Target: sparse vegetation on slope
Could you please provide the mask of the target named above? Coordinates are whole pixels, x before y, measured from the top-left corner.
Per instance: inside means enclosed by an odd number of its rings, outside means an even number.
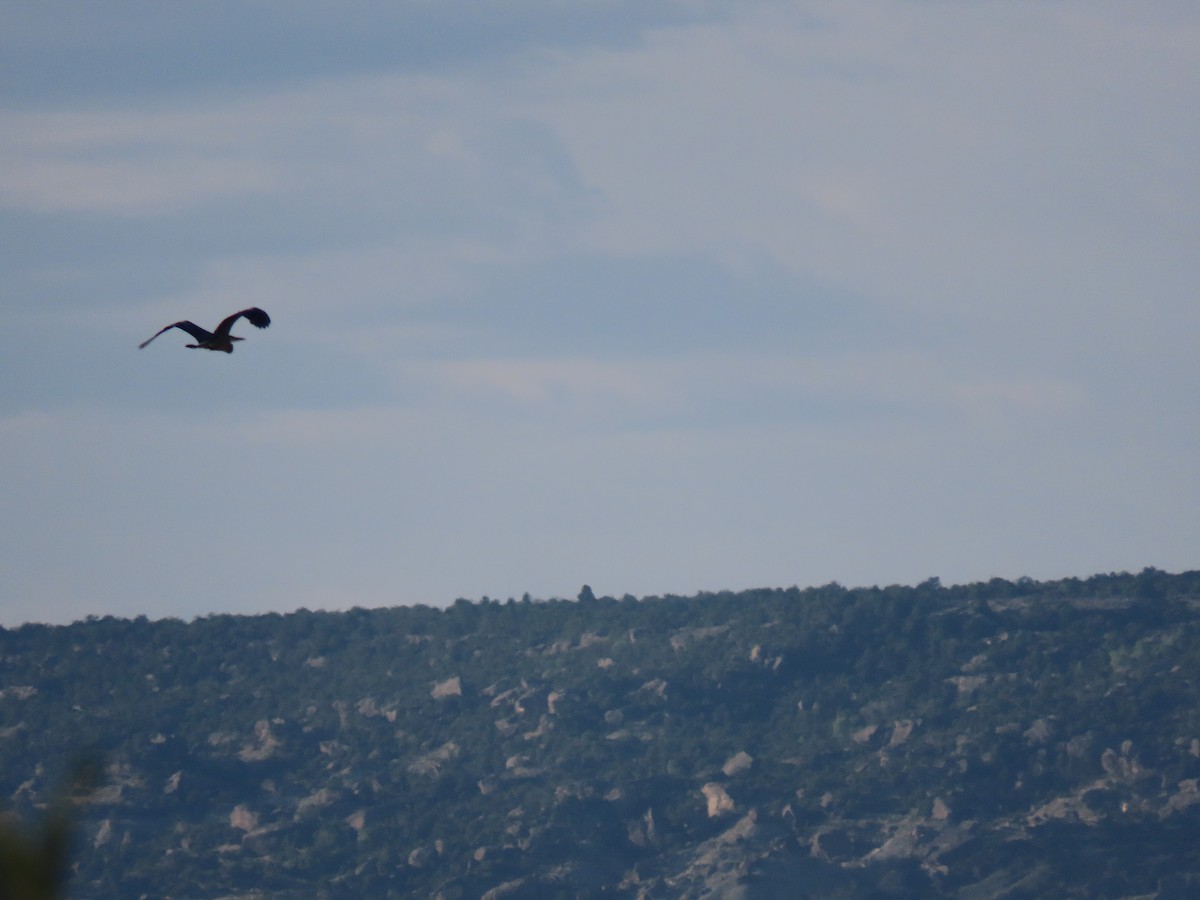
[[[642,599],[595,598],[586,587],[576,601],[459,601],[452,607],[203,618],[194,622],[100,619],[64,627],[30,626],[0,631],[0,793],[16,813],[33,818],[80,750],[103,754],[108,776],[80,808],[73,896],[441,896],[445,897],[716,896],[737,886],[748,896],[1161,896],[1200,886],[1200,855],[1190,838],[1200,821],[1200,574],[1148,571],[1044,583],[995,581],[947,589],[933,579],[916,587],[786,589]]]

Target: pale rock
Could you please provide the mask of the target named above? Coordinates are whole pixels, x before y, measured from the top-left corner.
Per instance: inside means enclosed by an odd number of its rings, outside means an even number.
[[[901,745],[907,741],[911,735],[915,727],[915,723],[911,720],[900,720],[895,723],[888,747],[893,748]]]
[[[433,699],[442,699],[457,696],[462,696],[463,693],[461,684],[461,680],[459,676],[454,676],[441,682],[436,683],[430,692]]]
[[[340,727],[345,728],[349,718],[349,706],[347,702],[339,699],[332,702],[331,705],[339,717],[339,723]]]
[[[244,804],[239,804],[230,812],[230,827],[247,832],[254,830],[258,825],[258,815],[252,811]]]
[[[297,816],[311,809],[321,808],[334,802],[340,795],[336,792],[328,788],[323,787],[303,798],[298,802],[296,812]]]
[[[93,842],[93,847],[98,848],[107,843],[111,839],[112,824],[111,819],[104,819],[100,825]]]
[[[413,774],[436,776],[439,775],[445,763],[457,757],[462,750],[457,743],[450,741],[433,751],[420,757],[408,766],[408,771]]]
[[[965,675],[952,677],[945,680],[955,685],[959,694],[964,695],[970,694],[988,682],[988,677],[984,675]]]
[[[547,717],[543,715],[539,719],[538,726],[533,730],[526,732],[522,735],[523,739],[527,741],[536,739],[543,736],[552,730],[552,726]]]
[[[740,751],[725,762],[722,768],[722,772],[728,777],[731,777],[749,769],[752,765],[753,759],[749,754],[744,751]]]
[[[1026,823],[1031,827],[1041,825],[1054,820],[1073,822],[1080,822],[1086,825],[1095,825],[1100,822],[1101,816],[1089,808],[1081,797],[1059,797],[1033,810],[1026,818]]]
[[[407,858],[408,865],[414,868],[424,868],[434,861],[436,854],[434,849],[430,847],[418,847],[411,851]]]
[[[379,716],[381,713],[374,698],[368,697],[360,700],[356,705],[356,710],[361,716],[368,717],[372,717]]]
[[[1119,754],[1111,748],[1106,748],[1101,755],[1101,766],[1107,775],[1114,779],[1125,781],[1129,780],[1137,773],[1138,769],[1137,763],[1129,759],[1127,754]]]
[[[1159,818],[1164,819],[1193,805],[1200,804],[1200,787],[1196,778],[1183,780],[1178,783],[1179,790],[1168,798],[1166,805],[1159,812]]]
[[[272,756],[276,748],[280,745],[280,741],[271,733],[270,723],[265,720],[259,720],[255,726],[255,735],[258,745],[246,744],[238,754],[239,759],[245,762],[266,760]]]
[[[533,767],[520,766],[510,770],[509,774],[512,779],[528,779],[540,777],[544,773],[544,769]]]
[[[750,895],[744,882],[749,867],[740,845],[753,838],[757,831],[757,811],[751,810],[734,825],[722,833],[698,845],[684,871],[670,878],[668,884],[689,883],[695,887],[696,891],[689,891],[681,896],[717,898],[721,900],[745,900]]]
[[[1051,733],[1051,728],[1049,723],[1044,719],[1039,718],[1023,734],[1027,742],[1031,745],[1041,744],[1046,742]]]
[[[481,895],[481,900],[500,900],[500,898],[508,897],[522,893],[526,883],[526,879],[522,877],[498,885],[490,889]]]
[[[723,786],[714,782],[709,782],[700,789],[707,801],[707,816],[712,818],[736,811],[736,805]]]
[[[899,828],[885,840],[883,844],[866,854],[863,858],[863,862],[874,862],[910,858],[915,856],[923,838],[927,836],[927,829],[923,829],[918,825],[909,824]]]
[[[987,654],[977,654],[960,668],[962,672],[968,674],[977,672],[985,667],[987,663]]]
[[[645,834],[648,841],[652,844],[657,843],[658,839],[657,831],[652,808],[647,810],[643,819],[645,823]],[[1195,785],[1193,780],[1193,790]]]
[[[859,744],[867,743],[874,735],[878,729],[878,725],[871,724],[863,727],[852,733],[851,738],[854,743]]]
[[[496,685],[490,685],[483,693],[488,696],[492,696],[490,703],[491,708],[495,708],[504,703],[510,702],[518,693],[520,689],[515,687],[496,694]]]

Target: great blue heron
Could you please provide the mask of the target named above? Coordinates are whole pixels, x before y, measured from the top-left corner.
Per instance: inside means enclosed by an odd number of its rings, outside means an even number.
[[[225,318],[217,327],[215,333],[211,333],[189,321],[180,321],[167,326],[138,346],[142,349],[161,334],[173,328],[177,328],[188,332],[198,343],[185,345],[189,348],[213,350],[233,353],[233,342],[244,339],[230,334],[232,327],[240,317],[244,317],[253,325],[261,329],[266,328],[271,320],[267,313],[259,308],[253,307],[238,312]]]

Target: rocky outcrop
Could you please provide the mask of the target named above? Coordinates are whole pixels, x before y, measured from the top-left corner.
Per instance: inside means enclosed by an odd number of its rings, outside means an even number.
[[[431,690],[430,694],[433,699],[443,699],[451,697],[461,697],[463,693],[461,681],[460,677],[454,676],[443,681],[435,683]]]
[[[161,885],[187,884],[195,896],[307,897],[316,883],[338,896],[743,898],[807,896],[968,898],[1066,896],[1083,884],[1096,896],[1184,898],[1200,891],[1200,719],[1193,710],[1200,677],[1200,578],[1195,606],[1014,599],[1006,605],[936,590],[793,591],[639,603],[594,599],[585,604],[462,604],[454,610],[392,610],[140,626],[109,622],[73,629],[0,633],[0,794],[23,815],[48,808],[60,749],[76,734],[109,748],[101,785],[71,797],[81,822],[75,897],[161,896]]]
[[[435,777],[440,775],[446,764],[460,755],[462,749],[455,741],[448,741],[436,749],[418,758],[408,765],[408,771],[415,775]]]
[[[707,814],[709,818],[713,818],[732,813],[736,810],[736,805],[722,784],[710,782],[703,785],[700,790],[707,803]]]

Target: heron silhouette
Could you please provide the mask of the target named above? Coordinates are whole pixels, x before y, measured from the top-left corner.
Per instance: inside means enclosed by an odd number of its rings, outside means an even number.
[[[185,345],[194,349],[203,349],[233,353],[233,342],[244,340],[230,333],[233,326],[239,318],[244,317],[253,325],[260,329],[266,328],[271,321],[267,313],[260,308],[252,307],[233,314],[221,321],[215,332],[209,332],[188,320],[179,321],[167,326],[139,345],[139,349],[144,348],[161,334],[173,328],[178,328],[190,334],[198,343]]]

